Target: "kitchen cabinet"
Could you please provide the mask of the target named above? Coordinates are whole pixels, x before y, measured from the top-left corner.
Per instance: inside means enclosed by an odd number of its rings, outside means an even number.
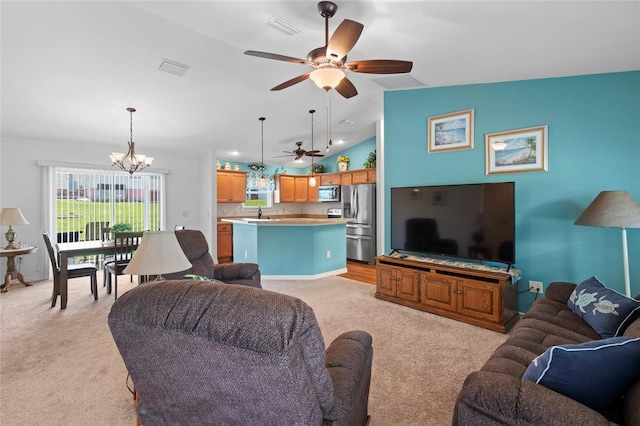
[[[324,174],[319,174],[320,178],[320,185],[350,185],[372,183],[376,183],[376,169],[363,169],[359,170],[355,170],[343,172],[328,173]]]
[[[376,169],[363,169],[361,170],[355,170],[351,172],[352,180],[352,184],[359,184],[376,183]]]
[[[246,172],[236,171],[219,170],[217,173],[217,202],[222,203],[244,203],[246,200]]]
[[[291,202],[301,202],[318,201],[318,186],[312,187],[309,186],[309,176],[282,175],[278,177],[279,184],[280,198],[280,203]]]
[[[328,173],[324,174],[320,174],[320,185],[340,185],[341,183],[341,173]]]
[[[232,230],[233,228],[231,223],[223,223],[225,224],[217,223],[217,255],[219,263],[228,263],[233,261],[233,234]]]
[[[287,175],[282,175],[278,177],[279,188],[280,194],[280,202],[284,203],[287,202],[295,202],[295,177]]]
[[[340,173],[340,185],[346,186],[351,185],[353,184],[352,177],[352,172],[344,172]]]
[[[510,274],[491,271],[487,271],[400,258],[392,256],[378,256],[376,260],[376,274],[377,280],[375,297],[384,300],[443,316],[499,332],[505,333],[518,321],[517,304],[517,286],[511,282]]]
[[[320,178],[316,177],[316,185],[314,186],[308,186],[308,201],[311,202],[318,202],[319,200],[319,190],[318,192]]]
[[[308,177],[304,176],[298,176],[294,178],[294,202],[307,202],[309,198],[308,195],[308,187],[309,189],[308,181]]]

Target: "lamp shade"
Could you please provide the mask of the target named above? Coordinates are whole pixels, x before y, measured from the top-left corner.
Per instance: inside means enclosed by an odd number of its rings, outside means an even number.
[[[0,225],[25,225],[29,223],[23,215],[19,208],[3,208],[0,214]]]
[[[159,231],[157,232],[144,232],[140,245],[137,249],[135,255],[124,270],[124,274],[141,275],[160,275],[164,273],[169,273],[183,271],[189,269],[192,265],[187,258],[179,244],[174,231]]]
[[[629,228],[640,228],[640,205],[625,191],[602,191],[590,204],[575,222],[576,225],[606,227]]]

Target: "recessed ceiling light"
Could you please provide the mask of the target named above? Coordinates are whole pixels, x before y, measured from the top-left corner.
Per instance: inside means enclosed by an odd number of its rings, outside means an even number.
[[[239,152],[237,151],[230,151],[229,154],[235,156],[239,155]]]
[[[340,139],[336,141],[333,143],[340,145],[345,143],[346,142],[342,139]]]

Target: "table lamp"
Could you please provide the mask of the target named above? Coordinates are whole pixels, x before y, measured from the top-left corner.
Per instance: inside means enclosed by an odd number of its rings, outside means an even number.
[[[183,271],[192,267],[179,244],[174,231],[159,231],[155,232],[144,232],[141,242],[128,266],[122,271],[126,274],[137,275],[156,275],[156,281],[160,281],[164,280],[161,274]]]
[[[578,225],[622,228],[622,238],[623,260],[625,291],[627,296],[631,298],[626,228],[640,228],[640,205],[625,191],[602,191],[592,202],[582,214],[574,223]]]
[[[7,250],[17,249],[16,248],[13,243],[15,240],[15,233],[12,229],[12,225],[25,225],[29,223],[23,215],[19,208],[3,208],[0,214],[0,225],[9,225],[9,228],[5,235],[8,245],[4,248]]]

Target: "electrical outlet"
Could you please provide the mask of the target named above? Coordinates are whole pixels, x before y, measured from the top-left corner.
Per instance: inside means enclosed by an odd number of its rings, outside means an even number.
[[[329,250],[327,250],[326,257],[329,258],[331,257],[331,251]]]
[[[543,293],[543,283],[539,281],[529,281],[529,292],[541,294]]]

